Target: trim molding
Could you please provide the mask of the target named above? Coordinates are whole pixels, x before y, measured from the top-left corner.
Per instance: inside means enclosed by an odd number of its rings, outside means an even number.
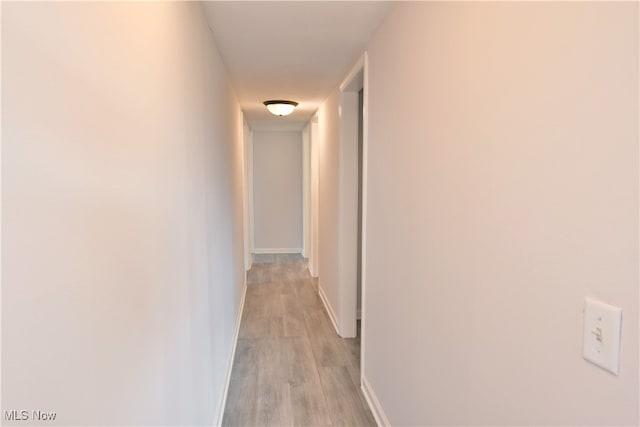
[[[369,117],[369,96],[368,55],[366,50],[363,55],[363,133],[362,156],[362,190],[361,235],[361,333],[361,354],[360,367],[361,383],[364,383],[364,376],[366,357],[366,339],[365,341],[367,323],[366,317],[367,271],[367,212],[368,190],[368,139]]]
[[[232,369],[234,362],[235,354],[239,333],[241,320],[244,308],[245,299],[247,288],[247,282],[245,278],[243,286],[240,305],[236,321],[233,344],[227,368],[227,373],[225,381],[223,395],[218,407],[218,413],[215,421],[214,426],[221,426],[223,420],[224,412],[230,384]]]
[[[337,323],[335,314],[326,296],[322,287],[318,285],[318,292],[320,297],[332,323],[337,335],[340,336],[339,330],[337,326]]]
[[[378,426],[391,426],[391,424],[386,416],[382,407],[379,401],[367,379],[363,375],[361,389]]]
[[[274,254],[295,253],[301,253],[303,249],[299,248],[254,248],[252,253],[259,254]]]

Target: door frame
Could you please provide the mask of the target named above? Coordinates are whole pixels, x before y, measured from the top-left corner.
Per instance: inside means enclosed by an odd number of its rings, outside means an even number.
[[[355,208],[355,221],[357,221],[357,200],[353,200],[353,179],[355,174],[355,184],[357,189],[357,153],[354,159],[352,150],[349,154],[346,150],[354,144],[357,148],[358,92],[363,89],[362,142],[362,178],[361,193],[362,201],[361,224],[361,296],[361,368],[360,372],[361,382],[364,374],[366,347],[366,257],[368,173],[368,84],[368,59],[366,51],[352,68],[350,72],[339,87],[340,93],[340,136],[341,140],[339,193],[340,207],[339,234],[339,263],[338,270],[339,284],[340,336],[345,337],[355,337],[357,333],[357,284],[355,259],[357,265],[357,228],[353,228]]]

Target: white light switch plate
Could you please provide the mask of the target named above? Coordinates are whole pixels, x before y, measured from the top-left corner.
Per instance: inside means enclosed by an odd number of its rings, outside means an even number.
[[[589,361],[616,375],[619,373],[619,357],[621,330],[621,320],[622,312],[621,308],[613,306],[591,298],[585,298],[584,319],[583,357]]]

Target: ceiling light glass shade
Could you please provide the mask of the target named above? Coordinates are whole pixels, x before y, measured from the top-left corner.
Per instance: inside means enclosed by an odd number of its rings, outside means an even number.
[[[285,116],[291,114],[294,110],[298,103],[293,101],[281,100],[271,100],[269,101],[265,101],[264,104],[271,113],[278,116]]]

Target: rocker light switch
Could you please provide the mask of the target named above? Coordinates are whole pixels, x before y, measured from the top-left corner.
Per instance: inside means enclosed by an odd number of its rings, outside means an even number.
[[[583,358],[618,376],[619,368],[619,357],[621,330],[621,320],[622,312],[621,308],[610,305],[591,298],[585,298],[584,317]]]

